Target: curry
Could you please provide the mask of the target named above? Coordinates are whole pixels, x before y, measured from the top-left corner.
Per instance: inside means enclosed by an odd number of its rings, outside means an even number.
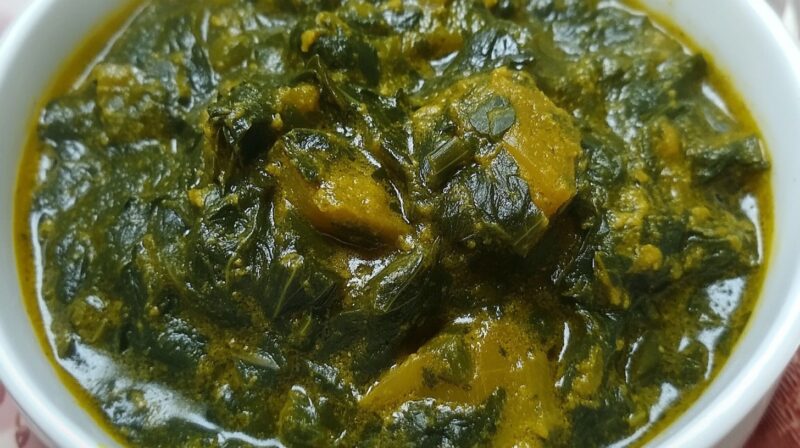
[[[131,7],[128,20],[99,33],[107,49],[82,53],[64,77],[41,111],[21,172],[17,216],[19,258],[32,315],[77,397],[125,444],[136,446],[546,447],[635,446],[646,442],[694,401],[719,371],[744,329],[757,298],[771,216],[767,156],[756,127],[706,57],[632,5],[590,0],[144,0]]]

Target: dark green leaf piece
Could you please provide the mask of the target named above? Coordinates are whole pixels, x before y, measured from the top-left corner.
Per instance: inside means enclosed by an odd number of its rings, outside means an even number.
[[[284,314],[293,310],[303,309],[323,304],[334,295],[339,288],[339,279],[333,274],[327,271],[313,261],[294,252],[289,252],[273,260],[269,269],[268,286],[264,294],[264,301],[263,305],[268,316],[275,319]]]
[[[765,152],[757,136],[748,136],[743,138],[738,138],[721,144],[701,147],[691,147],[687,149],[687,155],[691,162],[694,176],[696,180],[702,183],[713,180],[723,175],[728,175],[736,177],[752,172],[766,170],[769,166]]]
[[[442,142],[430,153],[423,159],[421,170],[422,176],[426,185],[432,189],[436,189],[440,188],[462,167],[473,161],[477,144],[476,140],[460,137],[452,137]]]
[[[517,165],[511,156],[502,149],[487,167],[475,166],[461,171],[445,189],[440,214],[440,223],[443,235],[471,246],[490,248],[494,251],[508,250],[521,256],[527,255],[537,242],[548,226],[549,220],[544,214],[532,201],[526,181],[520,177]]]
[[[269,94],[270,88],[249,82],[243,82],[235,87],[228,93],[219,97],[216,102],[211,105],[208,110],[210,123],[219,130],[224,141],[232,147],[238,148],[249,132],[266,133],[272,116],[276,112],[273,104],[273,100]]]
[[[499,139],[506,131],[512,127],[516,120],[516,114],[514,109],[507,98],[497,95],[493,95],[478,105],[469,118],[470,124],[480,133],[494,139]]]
[[[425,248],[419,248],[411,252],[398,256],[382,270],[376,277],[371,280],[367,290],[369,295],[373,297],[374,309],[381,313],[390,313],[405,307],[412,306],[420,300],[424,300],[420,288],[435,261],[436,253],[435,249]]]
[[[302,447],[311,447],[318,446],[327,438],[319,418],[319,414],[313,401],[304,388],[299,386],[294,386],[289,392],[283,408],[280,413],[279,428],[279,434],[282,440],[291,446]]]
[[[383,428],[375,445],[386,447],[403,447],[412,446],[430,448],[447,446],[452,447],[476,447],[485,446],[496,431],[498,426],[506,395],[503,390],[497,390],[481,405],[473,407],[452,407],[446,404],[441,404],[432,399],[407,402],[400,410],[392,415],[392,420]]]

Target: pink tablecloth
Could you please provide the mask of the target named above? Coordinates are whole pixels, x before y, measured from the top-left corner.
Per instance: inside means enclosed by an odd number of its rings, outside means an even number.
[[[5,388],[0,383],[0,447],[5,448],[11,448],[15,447],[24,448],[44,448],[44,445],[34,437],[17,410],[17,409],[11,398],[6,392]]]
[[[748,444],[747,448],[757,448],[800,447],[800,352],[795,358],[792,365],[780,386],[775,398],[766,415]],[[6,392],[5,388],[0,383],[0,448],[44,448],[43,444],[33,436],[10,396]],[[0,0],[0,32],[18,15],[31,0]],[[784,20],[790,30],[797,32],[797,22],[794,18],[791,0],[768,0],[777,8],[786,12]],[[794,0],[796,5],[800,0]]]

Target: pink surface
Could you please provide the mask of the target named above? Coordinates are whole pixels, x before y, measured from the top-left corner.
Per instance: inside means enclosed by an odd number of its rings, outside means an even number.
[[[773,402],[770,406],[763,421],[761,422],[746,448],[800,447],[800,353],[798,353],[780,386]],[[0,383],[0,448],[45,448],[44,444],[33,435],[12,399],[7,393],[4,387]],[[0,33],[23,9],[31,0],[0,0]],[[788,0],[770,0],[776,7],[783,7]]]
[[[22,448],[44,448],[44,445],[34,437],[10,396],[6,392],[5,388],[0,383],[0,447],[5,448],[17,447]]]

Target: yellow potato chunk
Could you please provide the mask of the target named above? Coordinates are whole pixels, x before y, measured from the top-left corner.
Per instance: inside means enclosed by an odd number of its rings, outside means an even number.
[[[471,362],[463,384],[446,381],[432,382],[425,376],[442,370],[446,361],[436,346],[440,344],[436,338],[385,374],[360,401],[360,406],[375,412],[390,412],[408,400],[430,398],[457,405],[477,405],[483,402],[499,387],[506,391],[506,400],[502,418],[494,440],[494,446],[513,446],[521,442],[525,446],[538,446],[549,434],[551,430],[566,424],[553,385],[553,373],[545,355],[520,325],[504,319],[493,320],[484,315],[475,319],[464,338]]]
[[[519,167],[522,177],[528,182],[534,203],[549,217],[555,215],[576,193],[575,167],[576,159],[580,152],[580,138],[567,113],[558,107],[540,90],[535,86],[528,76],[505,68],[492,71],[483,92],[501,95],[510,101],[516,112],[516,122],[505,134],[502,141],[506,150],[513,156]]]
[[[553,103],[537,86],[529,75],[506,68],[499,68],[487,74],[476,75],[456,83],[434,97],[413,115],[415,133],[419,138],[432,130],[439,116],[445,111],[458,120],[461,134],[473,131],[469,121],[478,105],[494,97],[500,97],[514,108],[514,121],[503,134],[500,140],[501,145],[514,159],[518,166],[521,176],[528,184],[532,201],[549,219],[557,214],[576,194],[576,160],[581,151],[580,135],[568,113]]]
[[[402,238],[412,230],[397,212],[390,207],[390,197],[385,188],[371,176],[371,168],[365,164],[346,162],[337,162],[327,170],[321,183],[316,185],[304,179],[296,169],[284,158],[279,174],[279,182],[287,198],[314,227],[322,232],[346,241],[359,241],[374,238],[388,245],[400,246]]]

